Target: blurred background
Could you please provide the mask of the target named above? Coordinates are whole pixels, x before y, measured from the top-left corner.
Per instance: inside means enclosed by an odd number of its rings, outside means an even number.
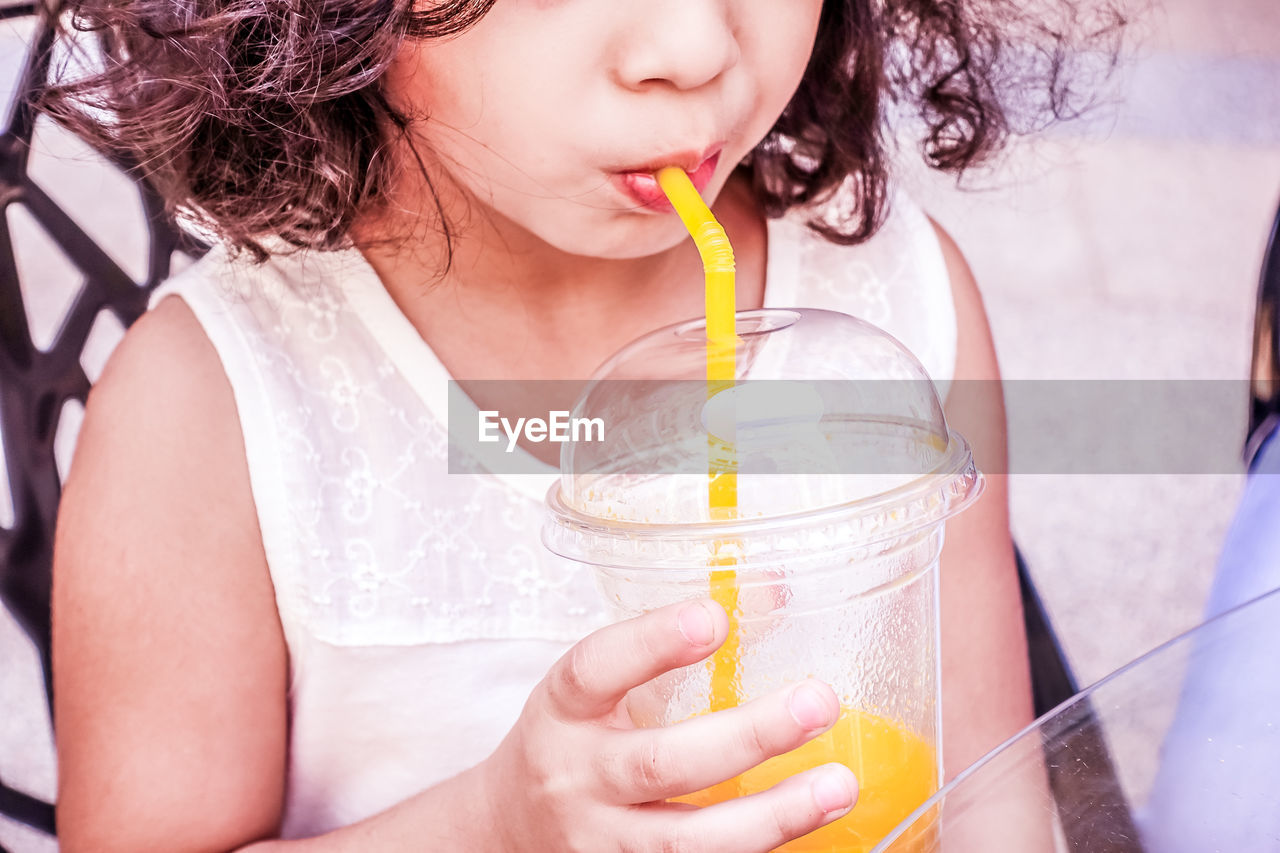
[[[1270,0],[1163,0],[1137,21],[1137,49],[1119,69],[1117,104],[1015,148],[995,172],[975,178],[976,189],[959,193],[953,183],[916,176],[916,195],[965,250],[982,290],[1006,379],[1242,379],[1250,369],[1254,301],[1266,239],[1280,200],[1280,4]],[[1013,527],[1082,684],[1090,683],[1198,621],[1222,540],[1242,484],[1239,474],[1182,476],[1015,476],[1012,481]],[[1238,408],[1221,412],[1221,431],[1244,440],[1247,418],[1244,383]]]
[[[912,167],[905,179],[923,206],[950,231],[967,255],[984,293],[1005,377],[1018,379],[1243,379],[1248,376],[1255,291],[1268,229],[1280,199],[1280,4],[1273,0],[1167,0],[1147,11],[1136,27],[1138,43],[1119,73],[1114,106],[1013,148],[995,168],[968,179],[964,189]],[[1082,685],[1089,683],[1198,622],[1218,551],[1243,481],[1239,472],[1213,475],[1014,475],[1012,482],[1014,530]],[[47,126],[38,131],[31,173],[131,274],[143,275],[142,243],[131,236],[142,221],[132,187],[71,140]],[[51,738],[34,654],[18,627],[0,610],[0,769],[9,785],[52,799],[56,785]],[[40,280],[40,292],[29,294],[34,332],[48,341],[78,281],[20,209],[9,207],[23,281]],[[0,98],[5,104],[22,62],[28,26],[0,21]],[[0,818],[0,845],[16,852],[52,850],[54,845]],[[1238,409],[1221,412],[1221,430],[1243,441],[1247,417],[1244,382]],[[100,364],[120,333],[103,320],[86,361]],[[66,411],[60,459],[68,465],[79,411]],[[10,511],[0,496],[0,524]]]

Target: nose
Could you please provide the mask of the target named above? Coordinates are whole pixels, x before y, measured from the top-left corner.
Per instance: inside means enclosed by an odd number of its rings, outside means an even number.
[[[644,9],[617,35],[615,65],[618,82],[627,88],[637,90],[664,84],[682,90],[695,89],[712,82],[737,64],[740,58],[740,46],[726,0],[649,0],[638,5]]]

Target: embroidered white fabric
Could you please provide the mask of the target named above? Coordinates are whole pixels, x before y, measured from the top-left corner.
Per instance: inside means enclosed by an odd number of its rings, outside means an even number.
[[[284,837],[306,836],[359,820],[475,763],[493,749],[517,717],[524,699],[559,653],[608,619],[590,571],[550,554],[540,544],[544,494],[557,474],[547,465],[537,475],[447,474],[447,371],[395,305],[359,251],[293,254],[256,267],[215,250],[156,292],[185,299],[218,353],[235,395],[262,534],[291,660],[291,746]],[[765,305],[828,308],[859,316],[891,332],[919,357],[936,381],[947,382],[955,367],[956,325],[950,285],[938,242],[923,212],[899,194],[883,229],[869,242],[848,248],[828,243],[793,218],[769,221]]]

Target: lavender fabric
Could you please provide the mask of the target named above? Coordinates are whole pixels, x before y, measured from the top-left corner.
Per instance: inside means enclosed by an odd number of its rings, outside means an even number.
[[[1147,853],[1280,850],[1280,598],[1272,595],[1269,601],[1230,616],[1230,630],[1208,631],[1193,649],[1176,716],[1163,744],[1159,769],[1150,796],[1138,814]],[[1280,587],[1280,432],[1273,433],[1255,458],[1240,505],[1228,532],[1208,601],[1206,618],[1217,616]]]

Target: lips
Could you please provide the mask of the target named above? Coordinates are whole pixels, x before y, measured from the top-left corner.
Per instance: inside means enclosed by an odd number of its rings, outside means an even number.
[[[638,168],[616,172],[613,176],[614,184],[638,206],[657,212],[672,212],[671,206],[653,175],[660,168],[675,165],[685,169],[698,192],[703,193],[714,177],[721,153],[718,146],[708,154],[674,154]]]

